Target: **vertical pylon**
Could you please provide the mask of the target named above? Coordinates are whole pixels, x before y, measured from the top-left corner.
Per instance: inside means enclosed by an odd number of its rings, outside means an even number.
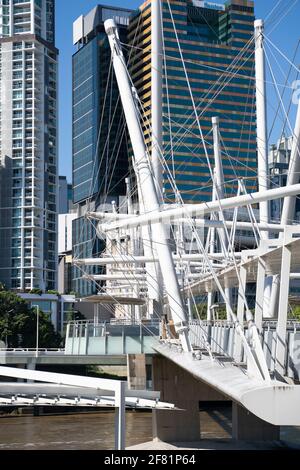
[[[263,20],[255,20],[255,59],[256,81],[256,101],[257,123],[257,138],[258,160],[258,181],[259,191],[263,191],[267,190],[269,186],[268,161],[268,146],[267,123],[266,98],[265,58],[264,49],[264,24]],[[263,201],[259,204],[260,216],[260,222],[267,223],[269,222],[269,205],[268,201]],[[262,232],[262,238],[268,238],[268,232]]]
[[[121,98],[134,155],[134,167],[139,183],[144,206],[145,214],[155,213],[161,213],[161,208],[160,202],[152,172],[141,126],[136,101],[136,91],[132,86],[128,78],[128,73],[120,42],[117,28],[114,20],[107,20],[104,24],[111,48],[113,64]],[[182,348],[186,351],[192,351],[189,337],[187,313],[183,301],[181,294],[171,250],[169,245],[165,227],[161,221],[154,224],[149,224],[153,232],[155,231],[157,240],[159,240],[156,247],[159,263],[163,278],[171,314],[177,332],[181,341]]]

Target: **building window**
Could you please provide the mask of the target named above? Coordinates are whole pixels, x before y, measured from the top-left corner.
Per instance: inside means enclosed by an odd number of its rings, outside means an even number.
[[[18,79],[22,78],[22,71],[14,71],[13,74],[13,79]]]
[[[13,289],[17,289],[21,287],[21,281],[18,279],[12,279],[12,287]]]
[[[14,101],[13,104],[13,109],[22,109],[23,105],[22,106],[22,101]]]
[[[21,139],[22,137],[22,130],[17,130],[13,131],[13,138],[16,139],[14,138]]]
[[[13,60],[22,60],[22,52],[20,51],[16,51],[18,52],[13,52]]]
[[[22,42],[17,42],[13,44],[13,49],[16,50],[22,49]]]
[[[22,148],[23,143],[22,140],[17,140],[13,141],[13,149]]]

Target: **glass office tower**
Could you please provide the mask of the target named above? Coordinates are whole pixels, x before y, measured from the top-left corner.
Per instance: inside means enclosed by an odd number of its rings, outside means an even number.
[[[226,185],[226,194],[236,195],[238,178],[244,178],[248,191],[254,191],[257,186],[256,123],[254,65],[254,2],[247,0],[230,0],[225,4],[195,0],[169,0],[172,14],[170,12],[168,2],[163,0],[163,45],[165,60],[163,95],[163,151],[169,170],[176,182],[185,203],[191,203],[211,200],[212,192],[212,183],[206,157],[193,110],[193,105],[180,53],[182,52],[186,69],[211,163],[214,164],[211,129],[213,116],[219,116],[223,163]],[[129,41],[136,52],[130,62],[130,73],[144,107],[146,117],[151,124],[151,1],[146,1],[132,16],[129,27]],[[164,178],[165,202],[174,202],[174,194],[165,171]],[[144,127],[145,138],[151,153],[151,138],[149,126]]]
[[[0,280],[10,289],[22,292],[38,288],[44,291],[56,289],[57,255],[57,83],[57,62],[58,52],[55,46],[55,0],[1,0],[0,5],[0,158],[5,176],[1,193],[0,272]]]
[[[125,194],[125,178],[128,172],[128,157],[125,124],[117,86],[111,61],[111,54],[107,36],[104,29],[104,21],[109,18],[114,18],[118,26],[121,39],[127,42],[127,28],[131,11],[112,7],[106,7],[99,5],[86,15],[78,18],[74,24],[74,43],[79,48],[73,56],[73,202],[77,205],[78,217],[73,223],[73,256],[77,258],[86,258],[97,257],[104,250],[104,244],[96,237],[95,228],[83,217],[87,210],[92,210],[105,202],[110,202]],[[95,284],[82,279],[82,273],[79,268],[74,268],[73,290],[83,296],[89,295],[97,291]],[[98,273],[98,268],[89,268],[88,273],[93,274]]]

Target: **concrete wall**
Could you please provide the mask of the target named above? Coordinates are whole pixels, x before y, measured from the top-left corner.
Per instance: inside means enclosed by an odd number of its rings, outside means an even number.
[[[153,411],[153,438],[168,442],[188,442],[199,441],[200,437],[200,426],[199,401],[227,401],[226,397],[202,382],[201,382],[175,364],[160,356],[153,357],[153,389],[161,392],[161,400],[175,404],[180,410],[172,412],[168,411]]]
[[[206,384],[197,379],[174,363],[160,356],[154,356],[153,361],[153,389],[161,392],[161,401],[174,403],[179,410],[174,412],[166,411],[153,411],[153,438],[167,442],[195,442],[200,440],[201,432],[201,423],[199,409],[199,402],[219,402],[229,401],[227,397],[218,392]],[[232,438],[236,440],[251,441],[270,441],[279,440],[280,436],[280,427],[271,425],[258,418],[238,404],[232,403]]]

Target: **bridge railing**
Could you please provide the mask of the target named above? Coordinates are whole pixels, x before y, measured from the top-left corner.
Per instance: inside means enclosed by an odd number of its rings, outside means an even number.
[[[147,321],[144,325],[130,322],[118,320],[112,323],[95,324],[89,321],[78,321],[72,322],[68,325],[65,351],[65,355],[102,355],[145,354],[153,354],[152,343],[163,336],[163,323]],[[233,358],[234,354],[236,337],[233,323],[220,320],[212,322],[193,320],[190,324],[190,338],[193,346],[205,350],[208,342],[212,353]],[[285,375],[299,381],[300,373],[300,323],[296,321],[289,321],[287,328],[287,340],[285,354]],[[276,351],[276,321],[264,321],[263,327],[262,344],[270,372],[274,372]],[[248,327],[245,322],[244,327],[245,335],[248,336]],[[242,352],[241,362],[246,362],[245,356]]]
[[[223,355],[234,358],[235,336],[234,325],[226,321],[217,321],[213,322],[199,321],[195,320],[190,322],[190,339],[193,346],[205,350],[207,342],[211,349],[212,353]],[[300,381],[300,322],[290,320],[287,325],[287,338],[285,348],[285,376]],[[277,325],[276,321],[263,321],[263,331],[261,338],[264,353],[266,357],[267,364],[270,371],[274,372],[275,368],[276,346],[276,329]],[[248,329],[245,323],[245,334],[248,338]],[[246,362],[246,357],[242,353],[242,362]]]
[[[65,354],[70,355],[112,355],[153,353],[152,344],[160,337],[161,331],[161,327],[159,322],[130,323],[126,322],[106,323],[76,322],[77,321],[68,323],[66,334]]]
[[[64,354],[65,350],[65,348],[38,348],[40,349],[32,348],[0,348],[0,353],[35,353],[37,352],[43,354],[43,353],[48,354],[46,353],[52,354],[50,353],[55,354],[59,353]]]

